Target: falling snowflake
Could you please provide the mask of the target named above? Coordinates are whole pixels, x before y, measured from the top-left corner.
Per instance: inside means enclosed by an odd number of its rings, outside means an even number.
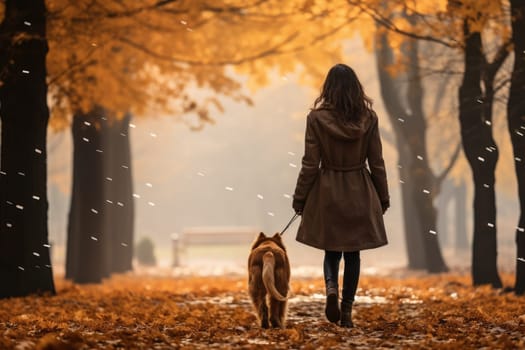
[[[289,199],[292,197],[288,194],[283,194],[284,197],[288,199]]]
[[[517,162],[521,162],[523,160],[521,158],[517,157],[515,157],[515,159]]]
[[[268,215],[273,217],[276,215],[272,212],[267,212]]]
[[[121,202],[117,202],[117,205],[123,207],[124,205],[125,204]]]
[[[263,195],[259,194],[257,194],[257,198],[261,200],[265,199],[264,198]]]
[[[89,142],[89,139],[84,137],[83,136],[83,141],[88,142]]]
[[[157,134],[153,132],[151,132],[150,135],[151,137],[156,138],[157,136]]]
[[[141,198],[142,197],[138,194],[134,193],[133,196],[133,197],[137,198]]]
[[[485,188],[489,188],[491,187],[487,184],[483,184],[483,185]]]
[[[32,254],[37,257],[40,257],[40,254],[36,252],[33,252]]]
[[[187,22],[183,20],[182,20],[179,22],[183,25],[187,25]]]
[[[424,188],[423,193],[428,194],[430,194],[430,191],[426,189],[425,190]]]
[[[434,230],[429,230],[429,234],[430,233],[434,235],[437,235],[437,232]]]
[[[24,208],[25,207],[19,204],[18,203],[15,207],[20,210],[23,210]]]
[[[87,126],[91,126],[91,123],[88,121],[84,121],[84,124]]]
[[[35,153],[42,154],[42,150],[37,148],[35,148]]]
[[[99,149],[96,149],[96,152],[101,153],[103,153],[103,151]]]
[[[516,131],[516,134],[522,137],[525,135],[519,131]]]
[[[27,74],[31,73],[30,72],[29,70],[22,70],[22,73]]]
[[[129,169],[130,168],[126,165],[122,165],[121,167],[125,169]]]
[[[225,190],[229,191],[233,191],[235,189],[231,188],[233,187],[227,186],[226,185]]]
[[[521,227],[517,227],[517,230],[520,232],[525,232],[525,228]]]
[[[145,184],[146,186],[151,188],[154,186],[152,184],[148,182],[148,183]]]
[[[406,122],[404,121],[406,120],[402,118],[398,118],[398,121],[402,123]]]
[[[149,200],[148,205],[149,205],[153,207],[154,205],[155,207],[155,203],[150,201]]]
[[[98,211],[96,209],[92,208],[91,207],[91,212],[95,214],[98,214]]]
[[[293,153],[295,152],[289,151],[286,153],[291,156],[295,156],[297,154]]]
[[[132,123],[130,123],[129,126],[131,128],[136,128],[136,125]]]
[[[21,176],[25,176],[25,173],[23,172],[18,172],[17,174]]]
[[[19,269],[22,271],[26,270],[21,266],[18,266],[18,270]]]
[[[406,183],[402,180],[400,180],[398,181],[402,184],[404,184]]]
[[[494,228],[495,225],[492,223],[487,223],[487,226],[493,228]]]
[[[519,257],[516,259],[521,262],[525,262],[525,258]]]
[[[40,200],[40,197],[36,195],[34,195],[31,197],[35,200]]]
[[[98,241],[98,238],[93,236],[90,236],[90,239],[94,241]]]
[[[43,247],[49,248],[52,246],[49,244],[43,244]]]
[[[203,177],[206,175],[202,172],[197,172],[197,175]]]
[[[108,199],[105,201],[110,204],[114,204],[112,203],[114,202]]]
[[[121,242],[121,246],[126,247],[128,247],[128,244],[124,243],[125,242]]]
[[[485,120],[485,124],[490,126],[492,124],[491,121],[487,120]]]
[[[481,99],[477,99],[476,101],[481,104],[483,103],[483,100]]]
[[[6,222],[6,227],[11,228],[13,225],[12,224],[8,222],[7,224]]]
[[[293,163],[289,163],[289,166],[293,168],[297,168],[297,165]]]
[[[483,157],[479,156],[478,155],[477,159],[482,162],[486,161],[485,160]]]
[[[24,23],[23,21],[24,25],[29,26],[31,26],[31,23],[28,21],[24,21]]]
[[[112,181],[113,179],[110,177],[106,177],[107,182],[108,181]]]
[[[421,155],[417,155],[417,159],[422,160],[424,159]]]

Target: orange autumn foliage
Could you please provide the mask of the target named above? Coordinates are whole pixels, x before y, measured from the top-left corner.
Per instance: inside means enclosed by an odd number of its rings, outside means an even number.
[[[59,279],[57,296],[29,297],[0,301],[0,348],[13,349],[24,345],[32,348],[43,349],[47,346],[54,349],[176,348],[189,349],[217,348],[221,349],[234,348],[253,349],[269,347],[277,349],[299,348],[312,349],[326,348],[343,349],[354,347],[378,348],[383,347],[448,349],[459,348],[520,348],[525,346],[525,299],[512,295],[502,295],[489,288],[472,288],[468,276],[449,274],[427,277],[402,275],[398,277],[362,276],[354,308],[355,329],[344,329],[324,320],[324,285],[321,279],[292,278],[292,291],[286,329],[263,330],[258,325],[247,294],[246,276],[213,277],[178,277],[118,276],[98,286],[77,286]],[[509,283],[509,275],[504,275],[505,281]]]

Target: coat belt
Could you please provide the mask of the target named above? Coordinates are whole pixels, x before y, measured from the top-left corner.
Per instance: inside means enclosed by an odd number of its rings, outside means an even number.
[[[366,167],[366,163],[356,165],[352,166],[335,166],[323,164],[321,167],[323,169],[341,172],[345,172],[358,171],[363,169]]]

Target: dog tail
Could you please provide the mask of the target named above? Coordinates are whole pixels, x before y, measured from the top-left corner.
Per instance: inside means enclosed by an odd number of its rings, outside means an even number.
[[[263,256],[263,260],[262,279],[267,291],[276,299],[280,301],[285,301],[288,299],[284,296],[276,289],[275,284],[274,270],[275,264],[275,258],[272,252],[268,250]]]

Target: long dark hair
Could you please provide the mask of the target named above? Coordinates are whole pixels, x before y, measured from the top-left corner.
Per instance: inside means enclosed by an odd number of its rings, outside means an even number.
[[[351,121],[358,122],[363,115],[368,115],[372,107],[372,100],[365,94],[362,86],[354,70],[345,64],[337,64],[329,70],[322,88],[320,96],[314,101],[314,109],[334,109],[344,121]]]

